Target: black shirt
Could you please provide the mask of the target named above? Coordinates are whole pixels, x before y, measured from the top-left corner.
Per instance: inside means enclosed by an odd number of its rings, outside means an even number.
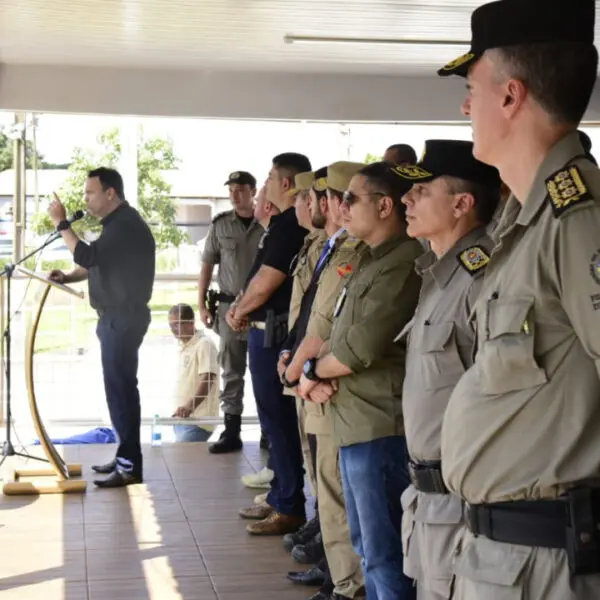
[[[241,222],[247,230],[254,221],[254,217],[253,216],[249,217],[243,217],[241,216],[236,214],[237,217]]]
[[[151,298],[155,272],[155,241],[148,226],[136,210],[124,201],[119,207],[104,218],[101,222],[103,229],[98,239],[88,245],[80,240],[74,249],[74,262],[88,271],[88,277],[90,304],[96,310],[128,310],[146,306]]]
[[[263,265],[276,269],[286,274],[286,278],[283,283],[264,304],[249,315],[249,319],[253,321],[265,321],[267,310],[274,310],[276,315],[281,315],[289,312],[292,288],[292,278],[290,274],[290,266],[294,258],[301,248],[305,237],[308,232],[298,224],[294,207],[291,207],[279,215],[271,217],[269,227],[261,239],[255,260],[246,281],[246,286]]]

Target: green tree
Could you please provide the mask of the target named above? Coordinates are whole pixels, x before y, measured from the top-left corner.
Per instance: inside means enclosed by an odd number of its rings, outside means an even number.
[[[176,226],[176,206],[170,196],[171,187],[162,176],[162,171],[174,169],[179,164],[171,141],[160,137],[153,137],[138,142],[138,209],[151,228],[159,248],[178,246],[187,239],[187,235]],[[69,168],[70,174],[62,188],[57,191],[66,209],[68,215],[80,209],[86,209],[83,192],[88,171],[99,166],[103,166],[117,168],[121,154],[120,133],[117,127],[98,136],[98,146],[95,150],[76,148]],[[53,231],[53,226],[46,213],[41,211],[33,217],[33,230],[40,235]],[[80,235],[86,231],[95,232],[101,230],[99,220],[87,215],[84,219],[74,224],[74,230]]]
[[[367,154],[364,160],[364,163],[369,164],[382,161],[384,159],[380,156],[377,156],[370,153],[367,153]]]
[[[8,135],[4,129],[0,129],[0,171],[2,171],[13,168],[14,160],[14,142]],[[34,168],[34,158],[36,154],[32,143],[30,140],[26,140],[25,149],[25,156],[26,168]],[[38,151],[37,154],[38,168],[43,167],[43,157]]]

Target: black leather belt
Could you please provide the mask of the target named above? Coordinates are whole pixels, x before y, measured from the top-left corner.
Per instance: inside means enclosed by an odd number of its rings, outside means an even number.
[[[474,535],[480,535],[499,542],[536,547],[557,548],[566,548],[566,532],[570,522],[567,502],[563,500],[549,500],[547,501],[518,501],[485,505],[472,505],[466,504],[465,517],[467,526]]]
[[[449,492],[443,480],[440,461],[432,461],[417,463],[409,460],[409,472],[412,483],[417,490],[425,493],[448,494]]]
[[[473,534],[480,535],[499,542],[528,546],[562,549],[567,551],[571,573],[600,573],[600,489],[588,487],[577,487],[557,499],[551,500],[503,502],[485,505],[466,505],[465,516],[466,524]]]
[[[219,302],[226,303],[233,303],[236,298],[236,296],[224,293],[218,292],[220,293],[217,293],[216,297]]]

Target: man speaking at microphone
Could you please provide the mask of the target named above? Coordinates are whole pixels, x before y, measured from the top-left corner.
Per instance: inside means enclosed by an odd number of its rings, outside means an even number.
[[[141,414],[139,393],[137,384],[138,352],[150,322],[150,312],[148,306],[152,293],[155,271],[155,241],[149,228],[138,212],[125,201],[122,176],[115,170],[102,167],[89,172],[85,187],[85,200],[89,214],[99,219],[103,228],[97,240],[87,244],[72,231],[64,207],[56,195],[48,210],[49,215],[73,256],[76,268],[68,274],[53,270],[49,278],[61,283],[74,283],[88,279],[90,304],[98,313],[97,335],[100,341],[104,383],[110,417],[119,440],[116,458],[108,464],[91,467],[98,473],[109,474],[108,478],[93,482],[99,487],[119,487],[143,482],[143,471],[140,437]]]

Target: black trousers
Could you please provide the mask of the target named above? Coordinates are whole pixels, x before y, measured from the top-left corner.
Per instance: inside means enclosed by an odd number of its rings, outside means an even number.
[[[139,350],[150,323],[150,311],[145,308],[134,311],[105,311],[100,316],[96,330],[100,343],[104,382],[107,403],[113,427],[118,437],[119,443],[116,455],[118,469],[142,476],[143,466],[140,438],[141,412],[137,375]]]

